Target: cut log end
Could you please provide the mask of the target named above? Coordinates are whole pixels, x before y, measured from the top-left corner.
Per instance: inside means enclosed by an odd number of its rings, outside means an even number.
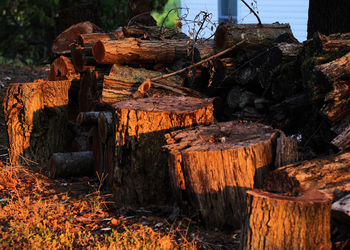
[[[103,41],[100,41],[96,42],[92,49],[92,52],[95,59],[98,63],[103,63],[106,53],[106,51],[103,43],[101,42]]]

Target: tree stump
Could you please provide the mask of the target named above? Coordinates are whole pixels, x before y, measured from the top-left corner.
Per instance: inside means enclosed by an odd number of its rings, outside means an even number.
[[[72,139],[68,129],[69,101],[69,91],[72,85],[72,81],[66,81],[39,81],[31,83],[16,83],[9,86],[3,103],[5,119],[8,131],[10,148],[10,158],[12,162],[25,163],[26,159],[39,163],[46,163],[53,152],[63,152],[68,149]]]
[[[284,195],[265,192],[260,190],[247,191],[247,208],[245,220],[241,232],[242,232],[240,249],[331,249],[330,233],[331,195],[327,194],[323,192],[314,190],[306,192],[296,197],[284,196]]]
[[[278,192],[282,193],[291,192],[297,192],[302,190],[315,189],[319,189],[332,194],[336,189],[346,191],[350,191],[350,153],[345,153],[338,155],[325,158],[316,159],[288,165],[280,168],[272,172],[270,176],[265,180],[264,189],[273,192]]]
[[[254,123],[225,122],[209,126],[200,126],[193,129],[180,130],[167,134],[167,146],[165,146],[169,151],[169,166],[172,185],[176,198],[181,203],[188,202],[199,211],[207,226],[221,228],[227,227],[239,228],[246,204],[245,197],[246,190],[255,187],[260,187],[263,183],[265,177],[273,167],[276,153],[275,144],[281,132],[265,125]]]
[[[188,97],[173,97],[153,98],[148,98],[119,102],[114,104],[115,112],[115,132],[116,130],[115,140],[114,167],[109,169],[114,171],[107,174],[113,177],[113,192],[116,200],[121,205],[169,205],[172,199],[169,180],[168,163],[167,154],[161,149],[165,142],[164,134],[176,129],[194,126],[198,124],[209,124],[213,123],[213,105],[211,99],[200,99]]]

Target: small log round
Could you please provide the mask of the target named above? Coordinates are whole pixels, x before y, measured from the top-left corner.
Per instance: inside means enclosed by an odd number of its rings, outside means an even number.
[[[275,145],[280,132],[268,126],[256,123],[225,122],[209,126],[199,126],[193,129],[178,130],[167,134],[167,144],[164,148],[168,149],[169,159],[169,168],[173,192],[179,204],[185,204],[189,202],[201,215],[207,227],[212,228],[223,228],[228,227],[239,228],[246,204],[245,197],[245,191],[252,188],[262,186],[265,177],[273,167],[275,159]]]
[[[77,42],[80,46],[87,47],[91,46],[95,43],[99,41],[119,40],[120,39],[124,38],[123,30],[118,32],[104,33],[92,33],[78,35]]]
[[[51,65],[51,68],[49,73],[48,78],[49,81],[66,80],[74,78],[79,78],[79,76],[76,72],[74,67],[70,59],[64,56],[59,56],[61,57],[56,58]]]
[[[77,176],[87,176],[93,174],[93,169],[94,161],[93,152],[89,151],[84,151],[80,152],[60,153],[55,153],[51,156],[49,164],[49,173],[50,177],[55,178],[59,178]]]
[[[104,143],[106,143],[108,137],[112,135],[113,135],[114,129],[114,125],[113,114],[110,112],[100,112],[98,118],[98,130],[101,142]]]
[[[323,192],[312,190],[301,194],[300,196],[294,197],[265,192],[260,190],[251,190],[247,192],[247,208],[245,220],[241,232],[242,233],[241,240],[240,249],[332,249],[330,235],[330,221],[332,196]]]
[[[113,191],[116,201],[121,205],[167,205],[172,204],[172,200],[168,168],[168,158],[162,147],[165,143],[164,134],[176,129],[194,126],[198,124],[209,124],[213,123],[213,108],[212,99],[201,99],[189,97],[172,97],[135,99],[119,102],[114,104],[115,112],[115,129],[116,133],[114,142],[116,147],[114,155],[115,159],[113,168],[106,167],[114,171],[107,174],[113,176]]]

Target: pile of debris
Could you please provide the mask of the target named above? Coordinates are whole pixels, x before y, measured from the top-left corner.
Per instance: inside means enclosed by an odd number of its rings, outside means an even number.
[[[52,63],[48,81],[40,79],[32,83],[16,83],[9,86],[4,104],[4,109],[10,144],[10,155],[13,162],[35,162],[48,167],[49,175],[56,178],[96,173],[105,182],[105,188],[113,193],[115,201],[122,206],[145,206],[160,205],[171,206],[175,202],[182,208],[191,207],[198,210],[206,226],[220,228],[242,228],[242,246],[249,248],[256,244],[267,248],[271,242],[283,248],[298,244],[308,248],[317,246],[330,247],[330,226],[331,204],[350,192],[350,154],[345,152],[350,148],[350,86],[348,81],[350,74],[350,34],[337,34],[326,37],[320,34],[302,44],[294,39],[289,24],[252,25],[221,24],[216,31],[214,40],[192,40],[184,34],[166,27],[138,26],[123,27],[111,33],[105,33],[93,24],[86,22],[71,27],[58,36],[52,50],[60,56]],[[341,153],[322,158],[301,162],[299,153],[307,148],[318,154]],[[281,218],[290,226],[280,230]],[[258,242],[261,234],[272,241]],[[347,213],[337,205],[335,209],[343,216]],[[305,232],[316,234],[306,237]]]

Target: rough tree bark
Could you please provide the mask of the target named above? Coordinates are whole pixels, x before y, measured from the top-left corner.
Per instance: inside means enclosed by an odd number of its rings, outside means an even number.
[[[350,19],[350,15],[348,10],[350,9],[350,2],[346,0],[331,1],[327,0],[309,0],[308,26],[307,29],[308,33],[307,37],[312,38],[315,32],[319,32],[323,34],[327,35],[335,33],[343,33],[350,32],[350,25],[349,27]]]
[[[75,78],[78,79],[80,78],[79,73],[78,75],[70,59],[64,56],[60,56],[60,57],[54,60],[51,65],[50,71],[48,76],[48,80],[51,81],[67,80]]]
[[[270,176],[265,180],[264,189],[273,192],[278,192],[282,193],[291,192],[296,192],[311,189],[319,189],[327,192],[333,194],[334,190],[350,191],[350,153],[344,153],[337,156],[334,156],[307,161],[288,165],[280,168],[272,172]]]
[[[71,137],[68,130],[69,100],[69,90],[72,85],[72,81],[66,81],[41,81],[30,83],[21,83],[11,84],[8,88],[4,102],[4,109],[5,119],[8,131],[10,146],[10,158],[12,162],[24,163],[26,159],[39,163],[45,164],[53,152],[63,152],[67,150],[71,144]]]
[[[113,105],[115,109],[115,129],[116,133],[114,142],[116,146],[114,157],[115,158],[113,172],[107,174],[113,176],[113,192],[117,202],[122,205],[153,205],[157,204],[168,205],[172,200],[170,188],[167,155],[161,148],[165,143],[164,134],[176,129],[194,126],[198,124],[209,124],[213,123],[213,107],[211,99],[200,99],[188,97],[164,97],[162,98],[148,98],[119,102]]]
[[[259,190],[247,191],[247,207],[245,219],[241,232],[242,232],[240,249],[331,249],[330,228],[331,204],[332,200],[331,195],[318,191],[308,191],[296,197],[270,193]]]
[[[236,228],[241,227],[241,221],[246,204],[245,190],[262,186],[265,177],[273,168],[276,155],[276,141],[282,133],[267,126],[256,123],[225,122],[227,123],[219,123],[209,126],[199,126],[193,129],[178,130],[166,135],[167,141],[165,148],[169,150],[169,168],[174,194],[179,203],[188,202],[199,211],[208,227],[224,228],[226,226]]]

